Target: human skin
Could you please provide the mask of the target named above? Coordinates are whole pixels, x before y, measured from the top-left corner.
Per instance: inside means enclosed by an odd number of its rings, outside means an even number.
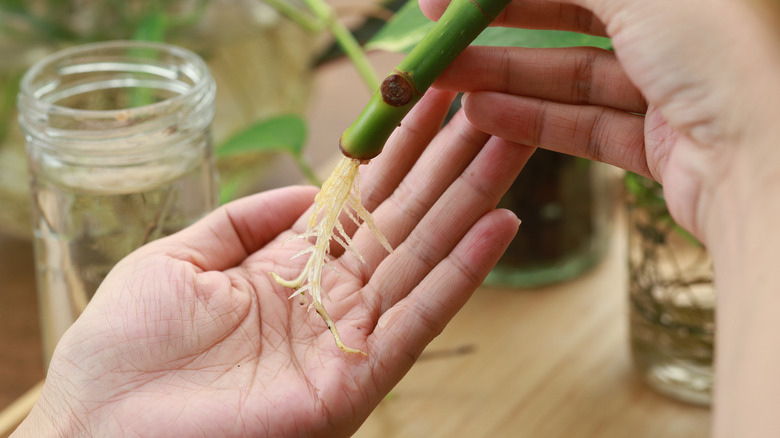
[[[554,49],[470,48],[436,81],[437,88],[468,92],[463,107],[470,122],[479,129],[514,142],[560,151],[617,165],[661,182],[670,211],[676,221],[704,242],[713,258],[717,296],[716,329],[716,385],[713,435],[717,437],[767,437],[780,435],[780,417],[775,412],[780,403],[780,381],[776,371],[780,365],[780,317],[780,282],[776,276],[780,233],[776,224],[780,209],[780,123],[780,44],[778,4],[768,0],[641,0],[516,0],[498,18],[494,25],[567,30],[611,37],[615,53],[591,48]],[[448,0],[420,0],[421,9],[433,20],[439,16]]]
[[[268,272],[293,277],[305,261],[289,258],[308,244],[298,239],[283,243],[305,229],[316,188],[292,187],[266,192],[227,204],[183,232],[150,243],[125,258],[109,274],[81,316],[65,334],[54,352],[40,400],[12,437],[86,436],[203,437],[228,436],[290,437],[295,436],[332,437],[351,435],[397,382],[482,281],[514,235],[520,222],[510,211],[493,209],[533,150],[476,131],[460,113],[437,135],[454,93],[432,90],[392,138],[382,156],[364,168],[363,201],[395,250],[389,255],[366,228],[350,228],[354,244],[367,263],[361,264],[351,253],[333,253],[338,277],[326,271],[322,282],[331,299],[324,301],[345,342],[368,354],[348,354],[338,349],[324,323],[315,312],[307,310],[308,297],[288,298],[292,292],[273,282]],[[444,167],[441,156],[452,157]]]

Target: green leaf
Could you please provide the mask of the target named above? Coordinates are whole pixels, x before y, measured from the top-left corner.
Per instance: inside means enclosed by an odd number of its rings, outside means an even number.
[[[675,228],[674,226],[675,231],[681,235],[688,243],[696,247],[702,247],[704,246],[701,242],[685,229],[675,223]]]
[[[434,22],[425,17],[419,7],[417,0],[410,0],[393,15],[386,25],[382,27],[370,41],[366,45],[366,50],[376,49],[394,52],[408,52],[416,45],[433,26]]]
[[[162,11],[151,11],[140,20],[134,32],[132,39],[142,41],[160,42],[164,40],[167,27],[167,17]]]
[[[260,121],[233,136],[216,149],[216,153],[218,157],[247,152],[274,151],[281,151],[290,153],[296,156],[301,154],[307,135],[305,122],[299,115],[283,115]]]
[[[219,202],[221,206],[235,199],[235,196],[237,192],[241,182],[241,178],[234,178],[227,180],[223,179],[220,183],[219,192]]]
[[[499,27],[492,27],[487,29],[474,41],[473,45],[502,46],[540,48],[586,46],[590,46],[611,49],[611,42],[608,38],[592,36],[573,32],[541,30],[518,29]],[[409,0],[394,16],[367,44],[367,49],[376,49],[397,52],[409,52],[433,26],[433,22],[427,19],[422,13],[416,0]]]
[[[487,29],[479,36],[475,40],[473,44],[478,45],[497,46],[543,48],[588,46],[611,49],[611,40],[607,38],[588,35],[573,32],[546,30],[517,29],[497,27]]]

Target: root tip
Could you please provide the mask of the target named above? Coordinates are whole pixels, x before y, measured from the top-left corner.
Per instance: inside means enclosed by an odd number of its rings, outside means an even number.
[[[343,351],[349,354],[359,354],[367,357],[368,355],[367,353],[361,350],[352,348],[347,346],[342,343],[337,343],[338,347]]]
[[[300,282],[296,279],[290,280],[286,280],[274,272],[270,272],[269,274],[273,279],[276,282],[280,285],[284,287],[296,289],[300,286]]]

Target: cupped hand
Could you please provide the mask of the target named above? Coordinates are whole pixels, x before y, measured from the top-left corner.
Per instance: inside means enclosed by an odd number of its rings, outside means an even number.
[[[334,255],[333,266],[340,275],[325,271],[322,282],[331,299],[323,301],[346,343],[367,352],[367,356],[341,352],[317,313],[308,310],[308,297],[288,298],[293,291],[278,286],[268,274],[272,271],[291,278],[301,267],[301,259],[289,260],[308,243],[287,238],[303,231],[316,189],[290,186],[229,203],[180,233],[148,244],[125,258],[109,274],[82,315],[64,336],[54,353],[41,399],[18,434],[56,430],[68,436],[270,436],[347,436],[359,426],[481,282],[516,232],[519,220],[510,212],[493,209],[533,150],[485,135],[471,127],[460,113],[438,133],[453,93],[430,92],[392,137],[383,155],[364,168],[363,200],[395,250],[389,255],[366,229],[350,230],[356,247],[366,259],[362,264],[350,253]]]
[[[705,219],[723,216],[717,204],[724,187],[734,188],[736,181],[744,193],[758,193],[758,188],[775,178],[772,163],[780,159],[775,144],[780,132],[775,121],[780,99],[780,47],[776,24],[769,23],[768,2],[750,1],[665,0],[647,1],[617,0],[515,0],[493,24],[500,26],[564,30],[611,37],[614,52],[590,48],[546,49],[503,48],[469,48],[434,85],[445,90],[471,91],[463,105],[468,118],[477,128],[512,141],[541,147],[610,163],[662,182],[670,210],[679,223],[706,241],[709,225]],[[436,20],[449,0],[419,0],[424,13]],[[745,180],[754,185],[744,188]]]

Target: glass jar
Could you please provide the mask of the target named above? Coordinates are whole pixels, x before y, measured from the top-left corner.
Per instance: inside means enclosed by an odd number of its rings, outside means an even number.
[[[52,53],[79,44],[111,40],[147,38],[158,39],[191,50],[204,59],[220,91],[216,97],[216,112],[211,128],[220,179],[226,199],[244,195],[302,179],[294,163],[282,153],[264,150],[245,151],[241,153],[219,154],[219,148],[235,135],[261,121],[283,114],[302,114],[306,109],[311,91],[314,59],[321,51],[322,32],[312,32],[286,17],[264,1],[206,0],[141,0],[123,1],[31,0],[27,1],[0,2],[0,93],[0,233],[32,239],[24,137],[18,125],[15,101],[21,77],[35,62]],[[330,147],[315,148],[313,143],[306,150],[321,157]]]
[[[35,64],[23,77],[18,98],[19,121],[25,135],[31,190],[35,257],[44,354],[47,363],[59,338],[81,312],[108,272],[121,258],[147,242],[172,233],[192,223],[217,205],[216,174],[210,138],[210,124],[214,114],[215,84],[204,62],[192,52],[166,44],[117,41],[79,46],[56,53]]]
[[[680,400],[702,405],[709,405],[712,397],[715,293],[711,260],[704,246],[675,223],[668,212],[660,184],[629,173],[626,178],[628,197],[629,246],[628,251],[630,318],[630,340],[633,359],[640,376],[655,390]]]
[[[538,149],[497,206],[511,210],[522,220],[519,231],[496,266],[484,282],[492,286],[524,288],[537,287],[572,279],[593,267],[602,259],[608,247],[610,227],[612,221],[619,182],[611,166],[564,154]]]

